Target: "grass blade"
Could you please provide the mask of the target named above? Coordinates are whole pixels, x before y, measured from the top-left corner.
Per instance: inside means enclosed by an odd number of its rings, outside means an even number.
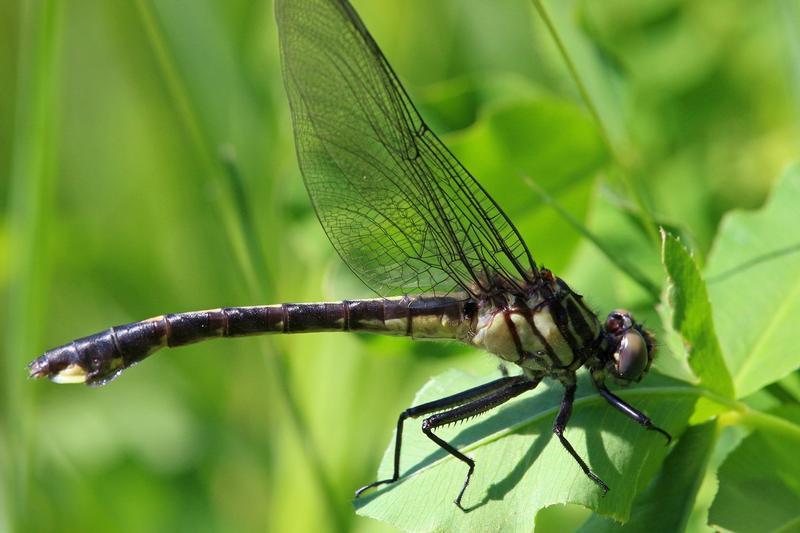
[[[596,102],[590,93],[586,82],[579,72],[577,65],[572,53],[567,49],[567,39],[562,33],[563,29],[548,12],[542,0],[532,0],[534,7],[550,33],[588,111],[595,121],[612,154],[620,169],[619,175],[621,180],[633,198],[643,225],[653,243],[658,242],[656,226],[650,213],[650,209],[639,184],[631,177],[632,169],[636,168],[635,155],[628,145],[624,131],[625,127],[621,123],[612,129],[599,110]],[[556,9],[564,10],[571,9],[571,3],[569,5],[559,4]],[[625,114],[618,109],[614,112],[621,116]]]
[[[634,265],[625,260],[621,255],[612,250],[596,235],[564,209],[541,187],[531,179],[526,176],[525,181],[527,185],[537,193],[543,201],[550,206],[561,216],[577,231],[596,246],[606,257],[613,264],[618,267],[620,271],[626,275],[648,293],[655,302],[660,298],[660,287],[653,282],[640,270]]]
[[[20,10],[20,20],[17,96],[13,141],[9,219],[11,243],[9,253],[11,279],[5,340],[3,418],[7,425],[0,445],[5,490],[0,504],[0,530],[15,530],[25,521],[28,506],[30,473],[28,460],[32,421],[30,399],[30,389],[22,378],[26,359],[38,349],[49,275],[45,255],[53,190],[55,139],[60,50],[61,3],[57,0],[35,3],[24,3]]]

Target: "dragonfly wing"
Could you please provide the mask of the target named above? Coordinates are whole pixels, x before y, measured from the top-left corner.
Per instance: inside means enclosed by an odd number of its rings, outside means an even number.
[[[538,275],[534,261],[515,227],[502,210],[423,121],[386,59],[351,5],[346,0],[277,0],[276,11],[284,79],[292,115],[299,166],[319,220],[335,248],[354,273],[380,295],[421,291],[442,295],[458,287],[474,294],[498,276],[517,284]]]

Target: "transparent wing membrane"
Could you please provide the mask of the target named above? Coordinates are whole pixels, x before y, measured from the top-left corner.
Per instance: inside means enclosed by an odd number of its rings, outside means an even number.
[[[285,82],[291,108],[299,163],[308,191],[322,225],[337,251],[355,274],[380,295],[415,292],[446,294],[457,287],[475,294],[499,277],[514,285],[537,276],[536,265],[515,227],[492,199],[422,120],[390,66],[349,3],[335,0],[277,1],[276,12]]]

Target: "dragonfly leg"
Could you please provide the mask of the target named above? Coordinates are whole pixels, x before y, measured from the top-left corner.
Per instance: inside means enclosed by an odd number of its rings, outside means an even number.
[[[640,411],[633,407],[611,392],[602,381],[595,379],[595,385],[602,397],[618,410],[644,427],[648,430],[656,431],[664,436],[667,440],[667,444],[671,443],[672,437],[668,432],[654,425],[649,417]]]
[[[589,467],[582,458],[578,454],[564,435],[565,429],[571,415],[576,390],[576,386],[573,382],[572,384],[565,384],[565,393],[561,403],[560,409],[555,420],[553,428],[553,432],[559,439],[562,445],[576,461],[586,475],[603,490],[604,494],[608,492],[609,488],[597,475],[593,473]]]
[[[433,432],[434,429],[473,417],[499,406],[524,392],[535,388],[541,379],[532,380],[522,375],[515,378],[503,378],[508,380],[499,388],[490,394],[479,398],[471,402],[441,413],[435,414],[425,419],[422,424],[422,430],[425,435],[450,454],[465,463],[469,468],[463,485],[454,502],[462,511],[466,511],[462,505],[461,501],[475,467],[475,462]]]
[[[510,377],[506,376],[499,379],[457,394],[409,408],[402,412],[398,418],[395,437],[394,460],[393,474],[391,478],[376,481],[360,488],[355,492],[356,499],[369,489],[385,484],[393,483],[399,479],[401,446],[404,421],[408,418],[415,418],[439,411],[451,409],[460,405],[468,404],[519,382],[528,381],[522,376]]]

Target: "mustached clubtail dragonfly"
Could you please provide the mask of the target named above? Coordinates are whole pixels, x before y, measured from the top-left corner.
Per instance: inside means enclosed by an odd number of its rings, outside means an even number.
[[[104,385],[157,350],[213,338],[278,333],[349,331],[405,336],[417,339],[454,339],[485,350],[521,368],[521,374],[504,377],[464,392],[407,409],[398,417],[392,476],[362,487],[355,494],[399,480],[404,420],[423,417],[422,431],[431,440],[467,466],[466,479],[454,502],[460,507],[476,463],[435,433],[437,428],[484,413],[537,386],[545,377],[559,381],[566,389],[552,430],[586,475],[605,492],[609,489],[572,447],[564,434],[576,394],[576,371],[586,366],[600,395],[619,411],[648,429],[671,437],[642,413],[612,393],[604,383],[608,376],[623,384],[640,381],[650,367],[655,349],[653,336],[622,309],[611,312],[603,323],[568,284],[537,264],[511,220],[424,122],[387,60],[352,6],[345,0],[277,0],[276,9],[283,73],[292,116],[298,162],[311,200],[328,238],[350,269],[380,297],[372,299],[223,308],[165,315],[112,328],[47,351],[29,365],[31,377],[49,377],[53,382]]]

